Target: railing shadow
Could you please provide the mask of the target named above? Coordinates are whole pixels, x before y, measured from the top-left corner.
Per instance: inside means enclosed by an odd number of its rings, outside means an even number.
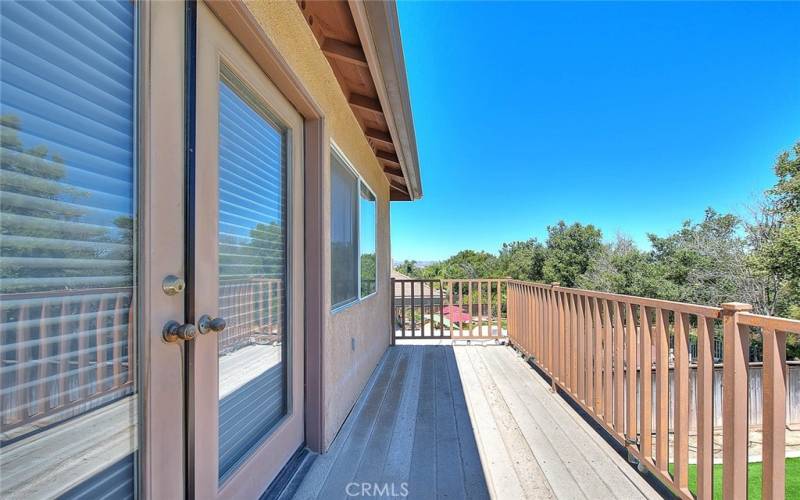
[[[618,454],[627,459],[632,468],[637,470],[648,484],[665,499],[677,498],[672,491],[661,481],[646,469],[637,467],[637,462],[628,454],[628,450],[601,425],[578,404],[574,400],[571,396],[562,389],[556,386],[556,393],[564,402],[568,404],[573,411],[580,416],[583,421],[596,433]],[[526,360],[526,364],[539,376],[548,384],[552,385],[552,377],[530,360]]]

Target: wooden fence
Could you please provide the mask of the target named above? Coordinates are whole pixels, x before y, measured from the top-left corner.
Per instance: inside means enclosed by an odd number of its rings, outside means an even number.
[[[725,499],[747,497],[749,347],[751,335],[763,335],[763,498],[784,498],[787,365],[785,359],[786,333],[800,333],[800,322],[751,314],[749,305],[731,303],[716,307],[687,304],[510,280],[508,284],[509,335],[511,343],[552,379],[553,387],[561,389],[625,447],[628,452],[682,498],[694,498],[688,487],[690,418],[689,351],[690,332],[699,339],[696,363],[697,475],[697,498],[712,499],[714,428],[714,379],[713,334],[720,321],[723,329],[722,446]],[[674,370],[674,398],[669,396],[670,370]],[[670,454],[670,427],[674,435],[673,450]],[[675,346],[670,361],[670,343]],[[654,367],[641,371],[633,367]]]
[[[462,280],[458,279],[439,280],[435,279],[396,279],[392,278],[392,340],[412,339],[500,340],[507,337],[506,312],[507,279]]]
[[[750,362],[748,371],[749,375],[748,419],[749,427],[753,430],[761,430],[763,420],[763,371],[761,362]],[[787,361],[787,377],[786,424],[800,427],[800,361]],[[723,368],[722,364],[718,364],[714,366],[713,379],[713,424],[716,429],[722,429],[723,412],[722,391]],[[698,409],[697,392],[697,364],[690,364],[689,373],[689,429],[691,435],[697,431],[697,413]],[[669,370],[669,382],[670,398],[674,399],[675,389],[675,369],[671,366]],[[673,431],[674,415],[674,406],[670,404],[669,413],[670,431]],[[652,410],[653,420],[651,428],[655,428],[656,402],[652,400]],[[637,397],[641,396],[640,375],[637,372]],[[652,390],[655,394],[655,378],[651,368]],[[636,404],[641,404],[639,399]]]

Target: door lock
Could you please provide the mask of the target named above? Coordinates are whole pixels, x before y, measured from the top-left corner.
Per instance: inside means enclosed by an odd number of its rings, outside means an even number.
[[[177,295],[185,290],[186,285],[185,281],[181,278],[177,276],[173,275],[168,275],[163,279],[162,284],[162,290],[166,295],[171,296]]]
[[[169,321],[164,326],[162,333],[162,337],[166,342],[173,343],[179,340],[188,341],[194,339],[197,333],[197,328],[192,323],[181,324],[176,321]]]
[[[213,319],[208,315],[202,315],[198,320],[197,324],[197,328],[201,334],[206,334],[210,332],[220,333],[224,330],[226,326],[226,322],[224,318],[218,317]]]

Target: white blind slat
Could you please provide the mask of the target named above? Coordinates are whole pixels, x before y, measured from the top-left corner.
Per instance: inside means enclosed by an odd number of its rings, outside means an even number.
[[[331,294],[333,307],[347,303],[358,298],[358,269],[357,265],[358,251],[358,228],[357,224],[358,196],[358,179],[337,154],[333,154],[331,158],[331,192],[330,197],[331,211]]]
[[[49,477],[50,489],[41,494],[55,497],[132,498],[134,483],[134,457],[95,452],[99,441],[111,434],[136,444],[136,406],[124,400],[136,393],[133,321],[135,246],[135,178],[134,151],[136,73],[134,43],[135,3],[127,0],[107,0],[96,2],[24,1],[0,1],[0,284],[0,429],[3,439],[15,439],[0,461],[0,497],[11,497],[32,478]],[[97,418],[110,403],[117,405],[112,417]],[[65,429],[80,429],[68,432],[72,456],[64,453]],[[6,464],[14,464],[14,474],[7,474]]]
[[[223,478],[243,456],[247,455],[286,411],[286,382],[284,373],[285,339],[285,311],[287,176],[286,154],[287,138],[284,128],[276,124],[263,104],[234,76],[224,68],[219,88],[219,242],[219,309],[228,324],[219,337],[219,475]]]

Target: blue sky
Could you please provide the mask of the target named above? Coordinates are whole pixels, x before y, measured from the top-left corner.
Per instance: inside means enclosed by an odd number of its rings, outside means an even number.
[[[578,3],[416,2],[399,0],[398,5],[425,196],[420,202],[392,202],[392,259],[439,260],[465,248],[496,252],[504,241],[546,237],[546,227],[560,220],[596,224],[610,241],[621,231],[646,246],[646,233],[667,234],[688,218],[699,219],[707,206],[744,215],[744,205],[775,182],[771,167],[776,155],[800,137],[800,3]]]

